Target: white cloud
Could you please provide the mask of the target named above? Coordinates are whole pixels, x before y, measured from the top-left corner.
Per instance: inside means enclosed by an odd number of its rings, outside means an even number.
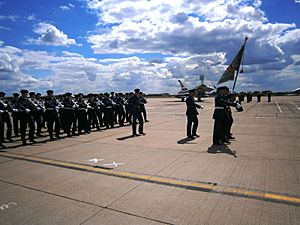
[[[19,17],[20,19],[20,16],[16,15],[0,15],[0,20],[12,20],[10,21],[16,22]]]
[[[61,9],[64,10],[69,10],[75,7],[72,3],[70,3],[67,5],[60,6]]]
[[[28,21],[32,21],[36,19],[36,18],[35,14],[32,14],[28,16],[27,19]]]
[[[34,32],[39,35],[41,35],[36,39],[30,38],[26,41],[30,44],[45,45],[61,46],[76,45],[76,43],[75,39],[71,39],[63,32],[58,29],[53,25],[45,22],[41,22],[34,28]]]
[[[8,27],[0,25],[0,29],[8,31],[12,30],[10,29],[12,28]]]
[[[199,70],[190,70],[192,63],[199,64],[203,74],[209,74],[209,79],[216,80],[222,73],[228,64],[234,57],[241,45],[245,36],[250,37],[245,52],[245,69],[248,69],[252,84],[256,82],[262,83],[270,80],[258,79],[263,74],[274,74],[280,71],[284,71],[295,63],[291,56],[300,54],[300,33],[295,24],[279,23],[270,23],[264,12],[260,9],[262,0],[191,0],[187,1],[181,0],[170,1],[166,0],[134,0],[130,1],[108,0],[88,0],[86,5],[98,15],[98,30],[88,35],[87,39],[96,54],[122,53],[126,54],[145,53],[159,53],[177,56],[166,60],[168,71],[172,73],[172,77],[184,78],[188,80],[196,79]],[[193,58],[214,53],[218,54],[217,61],[207,59],[206,64],[202,61],[193,62]],[[206,65],[213,63],[210,67]]]

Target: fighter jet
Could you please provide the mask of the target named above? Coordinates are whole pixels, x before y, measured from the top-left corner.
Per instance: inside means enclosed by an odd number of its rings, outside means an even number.
[[[195,96],[199,97],[198,98],[198,101],[201,101],[201,97],[205,97],[205,94],[210,92],[216,89],[209,86],[204,83],[204,79],[202,79],[200,85],[193,88],[191,89],[195,89]],[[189,89],[185,87],[181,81],[182,80],[178,80],[179,84],[180,84],[181,90],[174,96],[177,98],[181,98],[181,101],[184,101],[185,99],[189,94]]]

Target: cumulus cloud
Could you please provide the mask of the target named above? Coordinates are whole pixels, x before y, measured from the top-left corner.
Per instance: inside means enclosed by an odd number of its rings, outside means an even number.
[[[76,43],[75,39],[68,38],[68,36],[62,31],[61,31],[53,25],[49,23],[45,22],[41,22],[34,28],[34,32],[40,36],[36,39],[30,38],[26,42],[30,44],[43,45],[63,46],[76,45]]]
[[[131,91],[137,87],[142,87],[144,91],[155,93],[156,91],[165,90],[173,92],[177,90],[177,85],[175,79],[172,86],[161,86],[161,83],[168,83],[172,79],[172,75],[165,67],[167,63],[158,64],[154,66],[148,66],[149,62],[138,57],[132,57],[117,59],[112,59],[98,60],[95,58],[86,58],[79,54],[66,51],[61,55],[50,54],[44,51],[38,51],[24,50],[5,45],[0,48],[0,89],[5,91],[11,93],[22,88],[27,88],[31,90],[43,92],[48,88],[52,88],[58,93],[68,92],[67,91],[88,93],[88,92],[119,91]]]
[[[245,69],[249,74],[248,84],[253,88],[253,84],[269,81],[265,79],[259,79],[262,75],[271,76],[290,67],[295,62],[291,55],[299,55],[300,33],[295,24],[281,23],[271,23],[261,8],[262,0],[218,0],[214,1],[206,0],[176,0],[171,2],[166,0],[133,0],[129,1],[109,0],[87,0],[87,6],[99,16],[98,24],[99,30],[88,35],[87,39],[95,54],[112,53],[132,54],[139,53],[157,53],[177,56],[164,59],[165,66],[174,78],[181,78],[189,80],[199,76],[200,71],[212,80],[216,80],[228,65],[239,49],[245,36],[250,37],[245,52]],[[206,63],[201,57],[215,53],[215,59],[206,59]],[[149,65],[157,65],[155,58]],[[193,64],[200,65],[195,69],[191,69]],[[193,58],[199,59],[193,63]],[[163,64],[160,59],[158,64]]]

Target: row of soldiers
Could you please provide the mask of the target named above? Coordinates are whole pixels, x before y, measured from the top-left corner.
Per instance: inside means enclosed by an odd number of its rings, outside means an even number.
[[[42,137],[42,127],[47,127],[51,141],[60,138],[61,130],[69,137],[73,135],[79,135],[83,133],[88,134],[94,128],[98,130],[102,127],[113,128],[118,124],[119,127],[124,126],[125,123],[132,124],[133,135],[136,135],[136,120],[139,120],[139,133],[144,135],[142,127],[144,122],[148,122],[145,106],[147,102],[142,93],[139,89],[135,89],[133,93],[128,93],[124,94],[111,92],[97,95],[92,93],[88,94],[88,100],[84,99],[84,95],[80,93],[74,96],[69,92],[56,99],[53,90],[47,90],[47,96],[43,99],[41,93],[28,92],[28,90],[20,90],[21,96],[17,93],[13,93],[13,99],[9,101],[5,98],[5,93],[0,91],[0,147],[5,147],[3,143],[8,142],[12,142],[12,129],[16,137],[21,136],[22,144],[27,146],[26,131],[29,126],[29,142],[35,143],[35,137]],[[4,137],[4,127],[6,123],[6,137]]]

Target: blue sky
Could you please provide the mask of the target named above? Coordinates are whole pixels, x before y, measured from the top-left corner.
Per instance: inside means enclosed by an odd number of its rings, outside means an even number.
[[[286,91],[300,87],[300,15],[299,17],[300,5],[293,0],[193,0],[189,1],[179,0],[170,1],[162,0],[133,0],[129,1],[111,0],[56,0],[0,0],[0,89],[10,94],[23,88],[43,92],[52,87],[58,94],[68,91],[84,93],[110,91],[126,92],[138,87],[148,93],[177,92],[179,88],[177,80],[181,79],[189,88],[199,82],[199,75],[203,73],[207,84],[217,83],[223,72],[239,49],[245,36],[250,37],[246,47],[244,73],[240,74],[237,85],[237,91],[263,90]],[[232,88],[232,82],[226,83]]]

